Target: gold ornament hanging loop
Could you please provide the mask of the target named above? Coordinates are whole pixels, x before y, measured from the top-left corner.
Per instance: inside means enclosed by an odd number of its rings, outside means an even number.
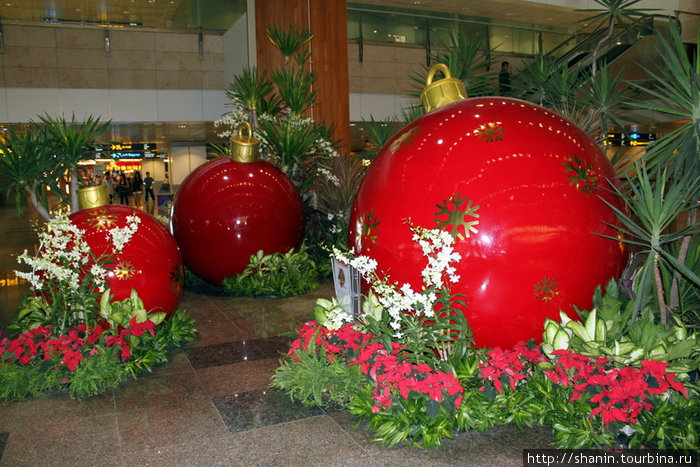
[[[245,121],[238,125],[236,130],[230,139],[230,156],[232,160],[243,163],[250,163],[257,160],[260,141],[253,137],[252,127],[249,122]],[[247,136],[244,136],[244,130],[247,131]]]
[[[426,85],[420,96],[421,103],[425,111],[429,112],[435,109],[454,102],[467,98],[467,94],[464,83],[460,80],[456,78],[452,78],[449,68],[443,63],[439,63],[432,66],[429,71],[426,80]],[[441,71],[445,78],[437,81],[433,81],[434,75]]]

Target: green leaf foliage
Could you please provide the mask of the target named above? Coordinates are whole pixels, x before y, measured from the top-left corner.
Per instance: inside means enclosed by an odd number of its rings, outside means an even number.
[[[299,362],[288,359],[282,360],[271,380],[271,386],[283,390],[288,393],[291,398],[300,402],[305,405],[325,406],[333,404],[343,407],[347,406],[356,393],[364,387],[366,379],[360,370],[359,366],[348,366],[346,361],[341,360],[330,363],[325,353],[312,344],[309,351],[296,351]]]
[[[296,251],[292,249],[284,254],[278,252],[266,254],[260,249],[256,254],[251,255],[249,264],[241,273],[223,280],[222,285],[228,294],[238,296],[267,296],[286,297],[300,295],[312,291],[318,287],[318,273],[316,265],[305,250]]]
[[[41,354],[33,356],[27,363],[19,363],[12,352],[7,351],[4,355],[0,355],[0,400],[21,400],[39,397],[51,392],[67,392],[72,399],[82,400],[104,393],[107,389],[115,387],[130,378],[136,378],[145,371],[150,373],[155,366],[167,362],[169,353],[176,348],[182,347],[194,340],[196,336],[193,320],[183,310],[178,310],[168,319],[158,325],[153,336],[147,332],[138,337],[130,336],[128,343],[131,353],[125,360],[120,354],[121,348],[115,345],[106,346],[104,336],[114,337],[118,334],[115,329],[106,329],[97,343],[91,344],[84,342],[82,346],[74,349],[81,354],[80,360],[72,371],[62,360],[61,354],[55,354],[44,360]]]

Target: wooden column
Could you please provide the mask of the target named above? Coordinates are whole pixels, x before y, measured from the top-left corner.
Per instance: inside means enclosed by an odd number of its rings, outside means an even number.
[[[311,44],[311,68],[317,79],[312,87],[316,92],[316,101],[310,115],[315,119],[335,128],[333,138],[340,141],[340,152],[349,153],[350,146],[347,38],[346,0],[255,0],[255,7],[257,59],[258,68],[270,71],[280,68],[283,62],[281,55],[270,42],[265,32],[269,27],[286,28],[291,25],[312,31],[313,37]]]

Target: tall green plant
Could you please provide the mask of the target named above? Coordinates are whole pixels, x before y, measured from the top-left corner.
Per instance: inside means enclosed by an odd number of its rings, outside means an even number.
[[[695,64],[686,52],[679,30],[675,23],[671,23],[668,36],[658,34],[657,49],[659,60],[653,69],[644,68],[648,75],[654,80],[650,83],[628,83],[643,94],[643,98],[629,102],[630,106],[659,113],[674,120],[685,122],[678,128],[648,147],[644,161],[651,174],[657,174],[667,167],[673,172],[682,172],[689,176],[698,175],[700,155],[700,65],[696,57]]]
[[[316,96],[316,92],[312,89],[312,85],[316,77],[304,67],[301,66],[296,68],[284,68],[272,72],[272,79],[279,95],[291,113],[296,115],[300,115],[314,103]]]
[[[267,74],[264,70],[260,71],[255,67],[243,69],[239,74],[235,75],[226,92],[227,97],[234,103],[247,111],[251,125],[256,128],[259,114],[269,114],[274,115],[278,113],[281,108],[281,98],[274,92],[273,85],[268,79]]]
[[[363,158],[368,159],[372,159],[376,154],[396,132],[402,126],[395,116],[385,121],[376,121],[372,115],[369,120],[363,119],[363,127],[367,129],[372,142],[374,146],[374,149],[365,151],[362,155]]]
[[[329,129],[324,125],[303,117],[293,115],[289,117],[278,116],[274,117],[265,116],[259,120],[259,129],[264,148],[268,151],[277,164],[283,169],[296,185],[300,193],[305,193],[313,184],[316,170],[311,167],[330,157],[330,153],[319,150],[319,141],[329,141]]]
[[[286,66],[291,58],[299,55],[301,60],[296,62],[300,65],[308,59],[308,55],[304,54],[303,47],[314,37],[309,30],[301,30],[291,25],[287,29],[279,28],[271,28],[266,31],[267,37],[278,50],[282,53]]]
[[[18,218],[22,215],[24,205],[27,196],[41,217],[47,220],[51,219],[45,187],[50,183],[49,175],[57,173],[60,163],[46,143],[45,130],[41,127],[31,126],[27,129],[17,130],[9,130],[4,139],[0,141],[0,168],[5,180],[5,190],[8,197],[14,195]]]
[[[489,94],[489,90],[486,84],[495,73],[487,73],[490,62],[491,52],[484,41],[480,38],[469,37],[456,31],[451,31],[447,43],[443,44],[444,49],[438,49],[431,56],[431,63],[443,63],[447,65],[454,77],[465,82],[465,87],[469,96],[477,96]],[[426,71],[423,75],[423,83],[427,72],[427,66]]]
[[[668,179],[665,170],[653,183],[644,169],[637,165],[637,178],[629,181],[630,193],[625,193],[613,185],[618,194],[624,199],[631,212],[627,214],[603,199],[615,212],[623,225],[620,227],[612,226],[624,234],[622,238],[608,237],[643,248],[647,256],[639,271],[634,290],[636,294],[633,316],[633,320],[654,292],[660,312],[661,323],[666,324],[669,310],[666,304],[662,276],[662,268],[679,271],[684,277],[700,287],[700,277],[686,266],[669,252],[669,246],[687,235],[697,235],[699,225],[696,223],[676,231],[669,228],[679,215],[693,208],[700,191],[700,184],[697,179],[689,179],[680,174]]]
[[[622,115],[621,111],[629,109],[628,102],[633,93],[632,89],[624,85],[624,74],[621,72],[613,75],[608,66],[603,66],[597,74],[590,76],[584,86],[582,94],[582,101],[584,106],[595,110],[598,125],[595,130],[601,137],[595,139],[607,143],[608,127],[612,125],[622,129],[629,120]],[[595,135],[594,131],[588,134]]]
[[[79,161],[84,158],[88,149],[108,128],[110,121],[101,123],[99,117],[88,116],[84,121],[80,122],[75,119],[75,115],[72,115],[70,121],[66,120],[63,116],[55,118],[45,114],[38,116],[46,130],[47,142],[52,147],[60,162],[59,169],[67,171],[70,175],[70,197],[63,195],[66,199],[70,200],[71,211],[74,212],[80,209],[78,201],[77,193],[81,179],[81,175],[78,166]],[[55,182],[55,188],[60,189],[59,184]],[[54,174],[54,181],[59,174]],[[62,194],[62,189],[57,193]]]
[[[666,260],[668,267],[659,269],[654,277],[657,298],[662,315],[669,311],[687,312],[681,309],[681,291],[688,289],[684,281],[689,281],[697,287],[697,273],[686,266],[689,252],[697,251],[698,234],[697,205],[700,200],[700,77],[700,64],[687,54],[676,25],[671,22],[668,36],[657,34],[659,60],[653,69],[645,69],[654,82],[650,83],[629,83],[644,96],[629,103],[634,107],[655,112],[686,123],[667,134],[648,147],[637,169],[641,173],[636,180],[631,181],[631,194],[640,193],[639,199],[629,201],[658,207],[655,203],[663,201],[670,211],[650,211],[660,216],[655,219],[655,224],[663,224],[666,218],[685,220],[685,225],[680,227],[667,223],[668,230],[664,235],[673,235],[673,242],[660,252]],[[640,289],[635,291],[638,295],[649,296],[650,281],[646,280],[639,284]],[[640,272],[649,274],[651,260],[647,259]],[[645,228],[644,221],[640,219],[640,227]],[[673,174],[668,180],[666,174]]]
[[[480,38],[468,37],[455,31],[451,31],[447,42],[444,43],[430,55],[430,65],[424,66],[422,71],[414,73],[410,78],[415,84],[415,89],[408,91],[407,95],[418,100],[425,85],[426,77],[431,66],[436,63],[444,63],[450,69],[451,77],[463,81],[468,95],[472,96],[488,95],[490,90],[487,84],[493,74],[486,73],[489,65],[491,52]],[[419,115],[423,113],[422,106],[416,106]]]
[[[514,84],[517,93],[517,97],[533,102],[541,106],[545,106],[554,99],[550,96],[552,88],[548,85],[552,75],[559,72],[559,67],[553,58],[539,54],[535,56],[534,60],[522,69],[518,71],[518,79]],[[579,75],[572,75],[576,77]]]
[[[597,63],[600,52],[604,46],[608,45],[613,37],[615,30],[621,28],[630,32],[633,26],[642,18],[646,16],[646,12],[656,10],[647,8],[631,8],[642,0],[593,0],[603,8],[583,9],[577,11],[581,11],[594,13],[593,15],[581,21],[588,23],[594,22],[596,30],[606,30],[607,32],[596,45],[592,53],[592,75],[595,76],[598,70]]]

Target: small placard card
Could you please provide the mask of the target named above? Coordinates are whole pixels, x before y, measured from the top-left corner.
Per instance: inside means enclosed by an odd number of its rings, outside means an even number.
[[[331,258],[335,289],[335,293],[339,303],[344,309],[355,317],[359,315],[361,310],[361,294],[359,273],[355,268],[334,258]]]

